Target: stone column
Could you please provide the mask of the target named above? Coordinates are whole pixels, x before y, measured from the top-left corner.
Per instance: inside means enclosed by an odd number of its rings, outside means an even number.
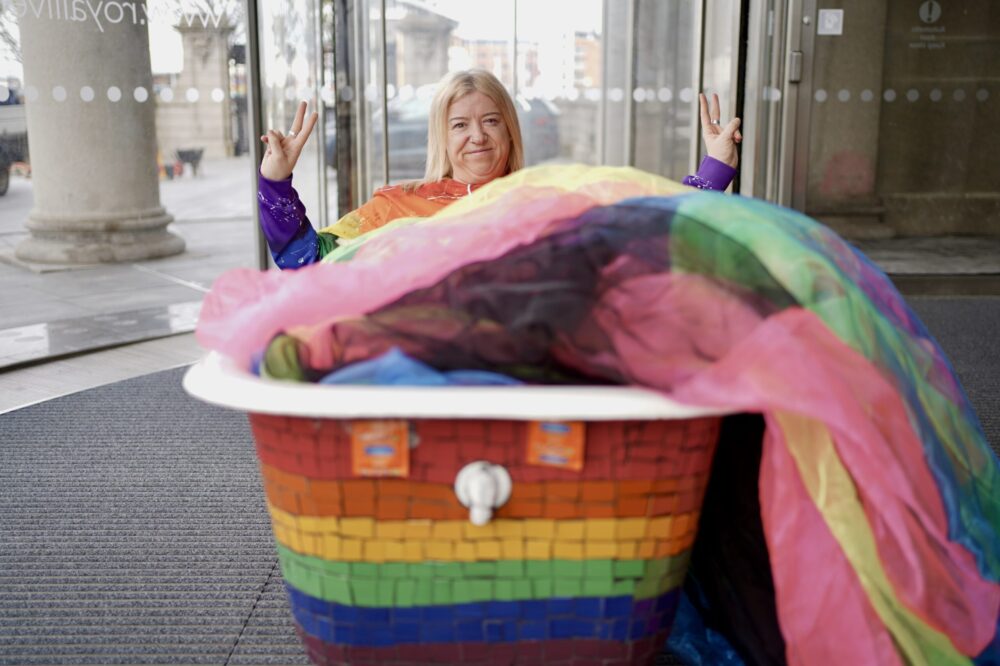
[[[389,35],[395,38],[396,50],[396,61],[389,63],[389,82],[397,86],[408,84],[417,87],[427,84],[437,83],[448,67],[448,48],[452,32],[459,25],[456,21],[435,13],[414,8],[408,8],[407,14],[398,21],[393,21],[389,26]]]
[[[41,0],[41,11],[24,0],[12,4],[20,26],[25,84],[28,95],[26,114],[33,179],[34,205],[26,225],[32,235],[16,248],[16,256],[25,261],[58,264],[79,264],[133,261],[178,254],[184,250],[184,240],[165,229],[173,219],[160,204],[156,152],[154,108],[145,4],[139,0],[114,0],[103,4],[95,17],[67,0]]]
[[[234,154],[230,101],[229,60],[229,36],[233,29],[227,25],[209,26],[180,24],[174,27],[183,36],[184,64],[173,90],[174,96],[172,102],[159,104],[156,113],[157,133],[164,160],[172,160],[177,149],[203,149],[203,158],[215,159],[230,157]],[[192,89],[198,91],[198,98],[187,99],[187,92]],[[212,97],[217,89],[223,93],[221,101]]]

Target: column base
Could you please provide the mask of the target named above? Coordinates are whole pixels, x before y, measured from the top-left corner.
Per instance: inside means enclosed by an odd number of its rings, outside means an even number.
[[[91,264],[129,262],[165,257],[181,253],[185,248],[185,240],[164,229],[174,218],[159,208],[153,216],[142,215],[131,219],[101,220],[57,219],[31,215],[27,227],[32,235],[20,243],[15,250],[16,258],[26,262],[46,264]]]

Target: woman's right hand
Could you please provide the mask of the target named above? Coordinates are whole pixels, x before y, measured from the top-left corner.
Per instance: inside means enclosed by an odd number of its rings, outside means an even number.
[[[285,180],[291,175],[303,148],[309,137],[318,119],[318,113],[312,112],[307,121],[305,117],[307,103],[303,100],[298,107],[292,127],[287,136],[276,130],[268,130],[267,134],[261,137],[267,148],[260,167],[260,174],[267,179],[275,181]]]

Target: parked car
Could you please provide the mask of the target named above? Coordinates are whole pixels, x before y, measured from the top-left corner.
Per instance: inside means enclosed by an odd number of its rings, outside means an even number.
[[[389,103],[389,144],[390,178],[393,182],[420,178],[424,175],[427,154],[428,118],[431,99],[413,97],[404,101],[397,98]],[[515,101],[525,152],[525,165],[532,165],[559,156],[559,111],[552,103],[540,98],[527,98],[519,95]],[[372,152],[372,166],[375,173],[381,172],[382,110],[376,110],[371,119]],[[335,119],[331,110],[327,117],[325,142],[326,162],[329,167],[336,166],[336,148]]]
[[[337,165],[336,148],[336,118],[335,109],[329,107],[325,109],[324,128],[325,135],[324,139],[325,161],[328,168],[335,169]]]
[[[525,158],[525,165],[535,165],[558,156],[560,151],[559,140],[559,110],[553,103],[543,98],[534,98],[528,99],[518,96],[517,100],[519,121],[524,142]]]
[[[0,196],[5,195],[9,186],[12,163],[27,161],[28,155],[26,122],[24,105],[18,102],[12,95],[5,102],[0,104]]]

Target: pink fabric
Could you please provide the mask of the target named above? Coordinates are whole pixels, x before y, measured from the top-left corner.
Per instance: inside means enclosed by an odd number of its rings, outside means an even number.
[[[618,372],[628,378],[629,383],[669,390],[710,367],[712,358],[723,356],[737,344],[745,331],[753,330],[763,318],[742,299],[701,276],[670,273],[631,278],[606,294],[593,310],[594,323],[611,336],[613,350],[604,364],[618,366]],[[703,308],[704,302],[713,302],[713,308]],[[671,336],[664,336],[663,331],[671,331]]]
[[[880,556],[899,597],[928,624],[948,634],[963,653],[974,655],[984,649],[994,635],[1000,604],[1000,587],[982,578],[969,551],[948,539],[947,523],[937,487],[927,467],[919,440],[915,437],[898,395],[862,356],[838,340],[812,312],[792,308],[769,318],[719,362],[673,392],[672,397],[691,404],[716,405],[748,411],[785,411],[805,415],[825,423],[833,435],[836,449],[859,489],[863,505],[875,532]],[[772,505],[773,513],[763,510],[768,538],[796,528],[781,521],[792,514],[788,506]],[[788,599],[778,592],[778,606],[799,607],[815,596],[810,585],[788,586],[800,598]],[[761,480],[762,491],[772,492],[771,484]],[[775,577],[782,575],[779,567],[772,562]],[[805,543],[808,535],[798,536]]]
[[[292,272],[239,270],[227,272],[216,280],[201,309],[197,338],[203,347],[221,350],[243,367],[248,367],[253,354],[262,350],[277,333],[284,331],[296,332],[333,321],[340,316],[372,311],[419,287],[431,285],[456,268],[470,262],[493,258],[537,237],[543,221],[552,219],[556,210],[559,218],[574,216],[600,203],[588,196],[551,189],[534,188],[503,196],[499,207],[473,210],[459,225],[445,219],[438,223],[449,227],[447,249],[436,246],[431,224],[399,229],[369,240],[349,264],[315,264]],[[311,335],[310,353],[318,365],[329,360],[329,347]],[[384,261],[385,256],[410,256],[414,261]],[[325,302],[323,309],[315,307],[316,302]],[[287,322],[298,322],[296,327],[288,327]]]
[[[786,645],[786,656],[789,666],[822,664],[875,665],[893,666],[902,664],[891,636],[872,606],[854,570],[828,528],[799,478],[795,463],[788,451],[778,425],[768,418],[759,482],[761,509],[776,593],[778,618]],[[829,608],[839,609],[834,623]]]

